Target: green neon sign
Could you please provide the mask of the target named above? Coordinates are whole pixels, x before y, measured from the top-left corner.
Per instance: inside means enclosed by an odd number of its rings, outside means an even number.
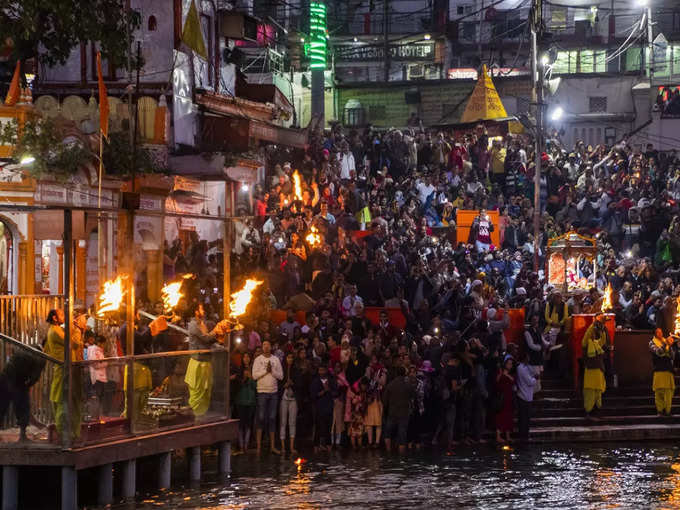
[[[327,37],[326,14],[326,4],[317,2],[311,2],[309,11],[310,19],[310,39],[308,52],[310,60],[310,69],[325,69],[327,64]]]

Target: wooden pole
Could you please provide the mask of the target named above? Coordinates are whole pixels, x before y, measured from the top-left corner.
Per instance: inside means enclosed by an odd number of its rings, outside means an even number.
[[[127,363],[127,380],[126,393],[127,417],[130,422],[130,428],[132,432],[134,428],[133,417],[136,415],[134,393],[134,362],[133,357],[135,353],[134,341],[135,333],[135,284],[134,249],[134,211],[130,210],[127,214],[126,247],[126,259],[128,291],[127,293],[126,320],[127,327],[126,332],[126,353],[129,357]]]
[[[230,285],[231,271],[231,266],[230,261],[232,242],[232,234],[233,226],[230,217],[233,213],[234,204],[231,198],[231,188],[234,184],[225,182],[225,201],[224,214],[225,212],[223,243],[223,318],[228,319],[230,312],[229,303],[231,299],[231,289]],[[231,342],[232,336],[230,331],[225,337],[226,359],[226,367],[225,372],[226,376],[225,387],[225,417],[230,418],[230,371],[231,349]]]
[[[64,308],[65,319],[64,330],[64,355],[63,376],[62,395],[64,416],[62,434],[62,443],[64,448],[70,448],[72,438],[71,415],[71,390],[72,376],[71,353],[71,335],[73,316],[73,304],[72,300],[73,292],[73,280],[72,276],[73,256],[72,221],[72,211],[69,209],[64,209],[64,216],[63,247],[64,249],[64,275],[65,279]]]
[[[103,283],[108,279],[106,259],[104,225],[102,218],[101,209],[102,181],[103,175],[103,135],[100,128],[99,139],[99,161],[98,184],[98,209],[99,209],[97,217],[97,233],[98,277],[100,290],[103,286]]]

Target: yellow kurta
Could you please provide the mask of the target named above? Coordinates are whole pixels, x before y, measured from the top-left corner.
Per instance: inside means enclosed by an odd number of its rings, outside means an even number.
[[[562,318],[560,319],[558,312],[559,306],[552,306],[552,308],[550,303],[546,303],[544,314],[544,318],[546,322],[545,333],[549,332],[551,328],[555,328],[562,329],[565,325],[569,319],[568,311],[568,307],[566,302],[562,304],[563,308],[562,312]]]
[[[70,410],[72,436],[77,439],[80,435],[83,402],[81,367],[73,367],[72,374]],[[53,405],[54,418],[58,433],[62,434],[65,415],[63,396],[63,383],[64,379],[63,366],[55,364],[50,391],[50,400]],[[64,360],[64,331],[60,326],[52,325],[49,329],[45,346],[45,353],[59,360]],[[77,335],[81,331],[77,328],[73,327],[71,339],[71,361],[82,360],[82,335]]]
[[[134,380],[133,396],[134,402],[133,412],[131,418],[133,422],[138,421],[146,405],[149,394],[152,388],[152,378],[150,369],[142,363],[138,362],[133,362]],[[127,417],[128,413],[127,406],[127,386],[128,366],[126,365],[124,371],[124,381],[125,401],[123,417]]]
[[[189,404],[196,416],[203,416],[208,410],[210,405],[213,382],[213,374],[212,363],[209,361],[201,361],[191,358],[188,363],[185,380],[189,388]]]
[[[606,383],[604,373],[601,368],[585,368],[584,373],[583,389],[584,399],[584,407],[586,412],[592,411],[593,407],[602,407],[602,394],[606,389]],[[589,361],[604,355],[603,347],[607,341],[607,336],[605,332],[596,333],[593,323],[587,330],[582,340],[583,356],[586,366]]]
[[[655,406],[659,414],[671,414],[672,403],[675,387],[674,372],[666,370],[655,370],[653,374],[653,383],[652,388],[655,395]],[[673,353],[663,341],[654,337],[650,343],[650,348],[654,356],[666,357],[670,358],[672,364],[673,357]]]

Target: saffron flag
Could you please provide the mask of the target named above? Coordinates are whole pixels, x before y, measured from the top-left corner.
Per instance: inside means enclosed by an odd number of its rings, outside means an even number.
[[[21,92],[20,83],[20,75],[21,63],[18,59],[15,69],[14,73],[5,101],[5,105],[10,106],[14,106],[18,101],[20,97]]]
[[[100,120],[100,129],[103,137],[108,138],[108,131],[109,105],[108,101],[107,90],[103,80],[101,65],[101,53],[97,51],[97,63],[98,85]]]
[[[207,59],[207,52],[202,32],[197,8],[194,0],[192,0],[182,33],[182,41],[192,50],[205,59]]]

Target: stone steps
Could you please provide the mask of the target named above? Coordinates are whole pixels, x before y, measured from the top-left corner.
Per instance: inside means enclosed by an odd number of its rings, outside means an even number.
[[[533,405],[531,425],[531,440],[541,442],[562,441],[649,440],[680,439],[680,413],[669,417],[657,417],[651,384],[642,384],[621,388],[609,387],[603,396],[603,408],[596,413],[597,421],[587,419],[584,414],[581,389],[576,390],[566,381],[552,377],[542,380],[542,391],[537,394]],[[676,392],[673,402],[674,410],[680,409],[680,392]]]
[[[530,438],[532,442],[585,442],[608,441],[641,441],[645,440],[654,441],[659,440],[680,439],[680,423],[634,424],[602,425],[586,425],[540,426],[534,427],[532,419],[532,427],[530,431]]]
[[[654,404],[648,402],[647,405],[639,405],[623,407],[610,407],[606,405],[600,410],[598,416],[602,417],[609,416],[656,416],[657,412]],[[580,402],[572,406],[560,408],[548,408],[534,412],[535,416],[543,418],[576,417],[583,417],[584,413],[583,407]]]

